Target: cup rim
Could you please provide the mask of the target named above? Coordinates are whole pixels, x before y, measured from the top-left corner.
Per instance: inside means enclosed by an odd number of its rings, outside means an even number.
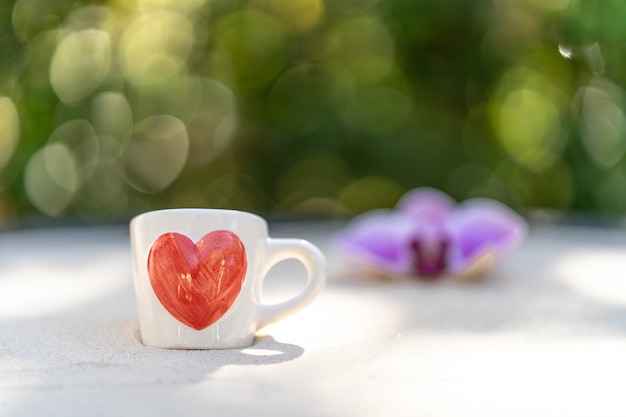
[[[211,214],[215,215],[220,214],[232,214],[250,217],[258,220],[266,224],[268,223],[264,218],[259,215],[247,211],[232,209],[199,208],[166,208],[164,209],[159,209],[147,211],[136,215],[131,218],[130,223],[131,224],[143,218],[148,217],[175,212],[182,212],[188,214]]]

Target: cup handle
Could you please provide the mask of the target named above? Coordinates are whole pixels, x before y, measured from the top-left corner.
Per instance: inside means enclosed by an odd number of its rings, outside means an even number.
[[[264,278],[272,267],[282,261],[289,259],[295,259],[303,264],[307,272],[307,281],[304,288],[298,293],[285,301],[273,304],[260,304],[259,328],[263,327],[293,314],[303,309],[313,301],[324,287],[326,279],[325,270],[325,258],[319,249],[310,242],[299,239],[277,239],[267,238],[266,255],[263,273]]]

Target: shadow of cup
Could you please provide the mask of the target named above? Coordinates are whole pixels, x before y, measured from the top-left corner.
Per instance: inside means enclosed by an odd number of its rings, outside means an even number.
[[[167,349],[147,347],[141,343],[139,333],[138,324],[134,322],[132,329],[126,329],[132,331],[132,347],[128,346],[128,351],[141,352],[141,360],[134,363],[128,370],[146,383],[154,382],[165,383],[196,382],[204,379],[222,367],[228,365],[266,365],[282,363],[298,358],[305,352],[301,346],[276,341],[273,337],[265,335],[256,337],[252,346],[238,349],[204,349],[193,350]]]

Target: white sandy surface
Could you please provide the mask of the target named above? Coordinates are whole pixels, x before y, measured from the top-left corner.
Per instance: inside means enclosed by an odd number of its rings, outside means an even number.
[[[329,255],[329,284],[319,299],[306,311],[262,330],[253,348],[215,351],[183,351],[146,348],[139,341],[131,273],[128,233],[125,227],[87,227],[36,229],[0,233],[0,416],[327,416],[621,416],[626,414],[622,391],[626,381],[626,232],[620,230],[552,227],[534,228],[527,243],[485,282],[469,285],[448,281],[431,285],[404,279],[381,281],[342,263],[330,249],[329,236],[336,226],[324,224],[280,224],[270,228],[275,237],[303,237],[316,243]],[[267,292],[277,300],[303,283],[301,266],[287,262],[276,267],[268,281]]]

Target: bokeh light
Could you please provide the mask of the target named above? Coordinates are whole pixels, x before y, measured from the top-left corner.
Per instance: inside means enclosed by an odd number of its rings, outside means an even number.
[[[370,16],[359,16],[343,20],[329,31],[326,36],[322,57],[328,61],[345,65],[352,73],[357,82],[364,84],[374,83],[389,75],[394,65],[395,49],[393,39],[390,32],[382,23]]]
[[[234,72],[233,77],[230,81],[238,84],[243,88],[258,88],[270,82],[274,78],[280,74],[287,64],[291,40],[290,35],[285,25],[275,17],[265,12],[251,8],[235,12],[220,19],[217,25],[215,35],[215,44],[216,52],[228,61]]]
[[[98,88],[108,75],[111,64],[111,43],[109,35],[103,31],[95,29],[88,29],[80,31],[69,33],[60,41],[53,55],[50,65],[50,84],[61,101],[67,104],[75,103],[83,99]]]
[[[594,77],[588,86],[581,89],[581,133],[584,146],[594,162],[605,168],[610,168],[619,162],[623,157],[626,151],[626,117],[623,110],[626,103],[623,90],[619,86],[604,78]]]
[[[540,72],[523,66],[517,66],[507,72],[499,84],[491,106],[494,128],[497,137],[510,156],[531,169],[541,171],[560,159],[567,140],[565,129],[570,104],[570,100],[564,91],[560,89],[559,80],[554,79],[544,72]]]
[[[181,120],[169,115],[159,115],[149,117],[138,122],[126,147],[124,155],[124,162],[127,181],[133,187],[140,191],[151,193],[160,191],[172,183],[178,176],[184,167],[188,157],[189,139],[185,125]]]
[[[70,203],[78,187],[79,177],[77,164],[70,149],[63,144],[59,143],[45,146],[34,154],[27,163],[24,174],[25,190],[32,204],[43,213],[52,216],[60,214]]]
[[[179,14],[162,10],[158,10],[139,15],[126,29],[120,41],[119,49],[120,53],[120,66],[125,77],[132,83],[136,85],[151,85],[164,82],[186,71],[186,60],[191,50],[193,39],[191,24],[187,18]]]
[[[228,148],[238,123],[238,109],[236,97],[228,87],[221,83],[211,79],[196,79],[193,88],[199,94],[195,110],[187,114],[188,118],[187,125],[190,143],[189,157],[187,162],[189,166],[205,166],[223,154]]]
[[[0,114],[3,116],[0,119],[0,171],[4,168],[11,159],[19,141],[20,133],[19,115],[12,100],[7,97],[0,97]]]
[[[615,2],[588,3],[577,0],[522,1],[258,0],[235,2],[224,0],[11,0],[0,6],[0,167],[0,224],[20,216],[123,217],[154,208],[191,206],[235,208],[269,214],[345,216],[373,208],[393,206],[402,192],[417,186],[435,186],[457,198],[494,197],[520,210],[542,208],[612,215],[626,213],[626,55],[624,48],[626,4]]]
[[[110,157],[114,157],[116,153],[119,157],[119,147],[121,143],[131,132],[133,124],[133,116],[131,107],[126,97],[121,93],[113,91],[105,91],[96,95],[91,102],[91,119],[96,130],[101,137],[109,137],[118,142],[117,150],[113,149],[113,155],[107,155]]]
[[[269,2],[273,10],[284,19],[285,23],[291,27],[296,31],[303,32],[310,30],[320,23],[324,16],[325,5],[323,0],[272,0]]]

